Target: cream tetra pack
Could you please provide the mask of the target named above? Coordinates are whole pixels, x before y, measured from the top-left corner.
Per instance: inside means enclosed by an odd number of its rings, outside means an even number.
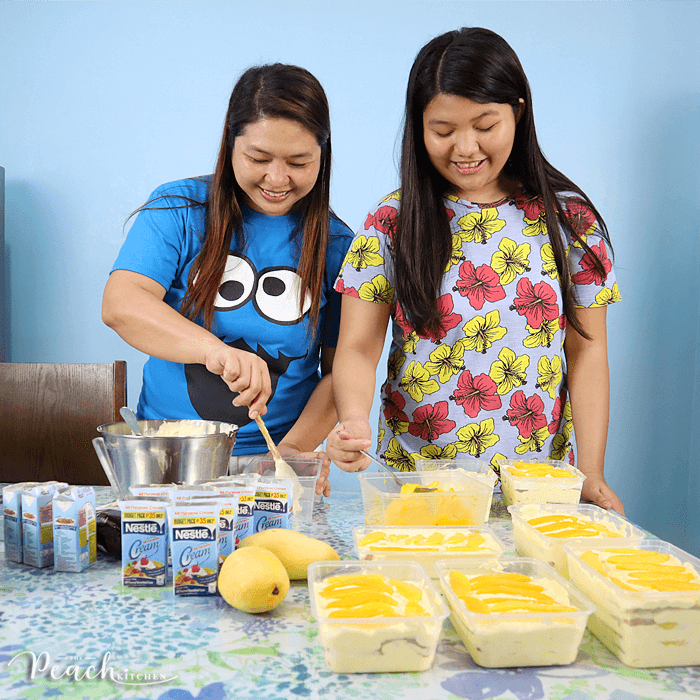
[[[54,551],[54,568],[59,571],[74,572],[81,572],[96,561],[96,509],[94,488],[87,486],[70,486],[53,494],[53,529]]]
[[[39,482],[23,482],[4,487],[2,491],[3,497],[4,535],[5,555],[6,559],[19,563],[23,563],[22,512],[22,490],[39,484]]]
[[[22,509],[22,531],[23,563],[39,568],[48,567],[54,565],[53,519],[53,495],[59,488],[67,488],[68,484],[61,482],[48,482],[24,488],[21,493]]]
[[[168,550],[168,542],[166,518],[166,502],[162,500],[135,499],[118,501],[121,512],[122,576],[123,586],[134,587],[156,587],[165,585]]]

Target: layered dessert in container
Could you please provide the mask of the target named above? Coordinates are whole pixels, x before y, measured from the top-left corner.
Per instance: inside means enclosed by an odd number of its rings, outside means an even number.
[[[515,548],[519,555],[538,559],[552,566],[562,575],[568,578],[567,556],[563,545],[611,543],[610,546],[626,546],[635,544],[645,539],[648,534],[614,511],[609,511],[592,504],[569,505],[565,504],[522,504],[507,507],[512,519]]]
[[[448,608],[421,565],[409,562],[388,562],[334,561],[311,563],[308,568],[308,583],[312,614],[317,620],[325,658],[330,669],[336,673],[414,672],[426,670],[432,666],[436,649]]]
[[[442,561],[435,563],[442,589],[451,609],[450,620],[476,664],[489,668],[565,665],[575,662],[588,617],[595,608],[586,597],[544,563],[534,559],[505,557],[498,560]]]
[[[573,544],[567,545],[568,565],[571,582],[595,603],[596,610],[587,621],[592,633],[625,664],[638,668],[700,665],[700,560],[670,544],[656,539],[649,539],[636,545],[619,547]]]
[[[358,558],[364,561],[413,561],[422,565],[431,578],[437,578],[437,573],[434,567],[435,562],[439,560],[485,557],[498,558],[503,554],[505,548],[503,543],[489,526],[439,527],[384,526],[380,528],[372,526],[361,526],[353,529],[353,539]]]
[[[504,503],[508,506],[524,503],[579,503],[585,475],[577,469],[562,461],[546,460],[528,462],[523,460],[500,460],[501,485]]]
[[[359,474],[366,525],[436,526],[481,525],[488,519],[492,488],[460,469],[447,469],[436,472],[419,472],[397,473],[397,479],[403,483],[400,488],[390,475],[378,473]],[[435,491],[419,493],[413,490],[418,487],[433,487]]]
[[[471,458],[473,459],[459,459],[449,460],[427,459],[416,460],[416,471],[435,471],[447,469],[462,469],[468,473],[468,475],[486,484],[491,490],[491,496],[488,500],[487,514],[484,521],[487,522],[490,511],[492,501],[493,491],[498,480],[498,476],[488,463],[482,460]]]

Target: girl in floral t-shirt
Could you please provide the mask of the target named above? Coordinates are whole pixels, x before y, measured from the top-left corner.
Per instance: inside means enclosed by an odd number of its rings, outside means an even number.
[[[603,470],[609,406],[609,384],[606,335],[606,306],[620,298],[609,254],[611,246],[603,219],[582,190],[547,162],[537,142],[529,84],[515,52],[501,37],[486,29],[472,28],[447,33],[432,40],[419,52],[409,78],[401,163],[401,189],[385,197],[370,213],[347,254],[335,287],[343,296],[340,336],[334,364],[334,395],[340,423],[328,436],[327,451],[336,464],[346,471],[362,471],[370,463],[358,450],[372,447],[368,418],[375,388],[374,378],[390,318],[392,322],[392,342],[382,397],[377,454],[399,470],[413,470],[417,459],[479,457],[497,470],[499,459],[549,457],[574,463],[572,435],[576,435],[577,466],[586,476],[582,498],[624,513],[622,503],[605,481]]]

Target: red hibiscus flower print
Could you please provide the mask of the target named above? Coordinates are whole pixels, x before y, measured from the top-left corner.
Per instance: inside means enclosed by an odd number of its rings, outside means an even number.
[[[382,206],[373,214],[369,214],[364,226],[365,230],[369,229],[372,225],[377,231],[390,235],[393,233],[394,223],[397,215],[397,211],[394,207],[388,206]]]
[[[385,395],[382,400],[383,406],[383,411],[387,425],[395,434],[400,431],[400,423],[408,424],[409,420],[408,416],[403,410],[405,406],[405,399],[400,392],[392,392],[388,384],[385,388]],[[406,430],[404,425],[403,431]]]
[[[559,429],[561,422],[563,414],[564,400],[560,397],[558,397],[555,402],[554,407],[552,413],[552,421],[548,424],[548,428],[549,432],[553,435],[557,433]]]
[[[602,264],[604,271],[602,274],[596,269],[594,256],[587,252],[582,258],[580,262],[583,271],[572,275],[572,281],[576,284],[594,284],[599,286],[603,286],[608,274],[612,268],[612,264],[608,257],[605,242],[601,240],[599,246],[591,245],[591,251],[598,259]]]
[[[455,214],[454,210],[451,209],[446,207],[446,211],[448,219],[449,222],[455,215]]]
[[[409,433],[425,441],[432,442],[440,435],[447,433],[454,429],[457,424],[453,421],[448,419],[449,409],[447,401],[436,402],[434,406],[428,404],[417,408],[412,417],[412,421],[409,425]]]
[[[535,195],[533,196],[527,196],[520,192],[513,199],[513,203],[516,207],[518,209],[523,211],[525,218],[531,221],[535,221],[542,215],[545,213],[544,203],[541,197]]]
[[[569,463],[571,466],[575,466],[575,457],[573,448],[572,448],[569,453],[568,458]]]
[[[565,210],[565,216],[568,222],[572,227],[576,235],[579,236],[586,234],[595,223],[595,216],[586,203],[577,199],[575,200],[570,200],[566,203]]]
[[[346,294],[355,298],[359,298],[359,294],[356,288],[352,287],[346,287],[343,279],[342,278],[337,281],[334,290],[342,294]]]
[[[502,405],[500,397],[497,392],[498,387],[492,378],[486,374],[481,374],[474,378],[469,370],[465,370],[458,376],[458,387],[450,398],[463,407],[465,414],[472,418],[476,417],[481,410],[488,411],[500,409]]]
[[[527,398],[521,389],[513,394],[510,403],[510,407],[507,412],[506,419],[514,426],[518,428],[520,436],[525,437],[529,436],[535,431],[547,425],[547,421],[544,412],[544,404],[541,398],[536,395]]]
[[[519,315],[526,317],[528,325],[535,329],[540,329],[543,320],[551,321],[559,318],[559,309],[555,290],[548,284],[543,281],[533,285],[529,278],[522,277],[517,284],[517,296],[511,309],[515,309]]]
[[[562,331],[563,330],[567,327],[567,321],[566,316],[567,315],[563,314],[559,316],[559,327]]]
[[[438,298],[437,302],[438,310],[440,317],[438,333],[430,333],[426,336],[420,336],[424,338],[429,338],[432,342],[437,343],[444,337],[448,331],[456,327],[462,320],[462,316],[453,312],[454,308],[454,303],[451,294],[448,293]]]
[[[402,330],[404,339],[406,339],[414,330],[410,323],[405,319],[403,312],[399,303],[397,301],[395,312],[395,320]]]
[[[495,302],[505,297],[505,292],[500,283],[500,276],[489,265],[484,264],[475,269],[473,263],[467,260],[461,264],[459,271],[459,279],[452,291],[458,291],[462,297],[467,297],[471,306],[476,310],[481,310],[485,302]]]

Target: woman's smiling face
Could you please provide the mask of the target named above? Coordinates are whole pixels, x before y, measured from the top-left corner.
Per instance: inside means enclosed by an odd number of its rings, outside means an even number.
[[[321,149],[313,133],[300,123],[289,119],[279,118],[264,118],[248,125],[243,132],[236,137],[232,151],[232,163],[235,179],[245,194],[247,204],[257,211],[270,216],[280,216],[289,213],[295,204],[312,191],[320,171]]]
[[[516,184],[503,175],[503,169],[513,147],[516,127],[522,108],[516,113],[509,104],[493,103],[482,104],[460,96],[440,93],[430,101],[423,114],[423,130],[425,147],[432,164],[443,177],[453,185],[452,193],[465,200],[480,203],[495,202],[510,194]]]

